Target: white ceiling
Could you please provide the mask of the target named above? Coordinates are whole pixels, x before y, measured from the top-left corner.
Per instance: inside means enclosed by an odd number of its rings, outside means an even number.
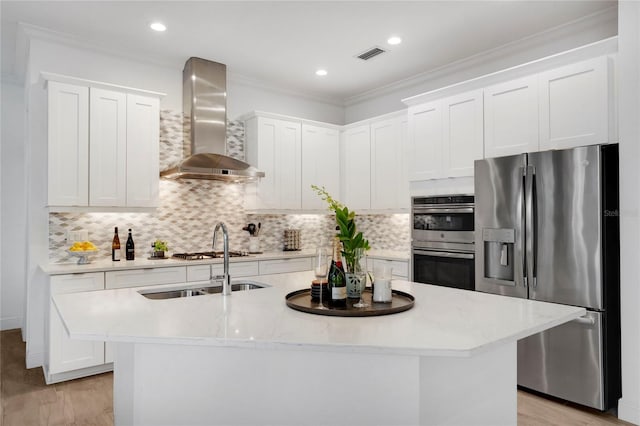
[[[15,53],[15,32],[19,21],[62,33],[97,46],[180,68],[189,56],[197,56],[227,64],[229,73],[240,75],[269,86],[340,101],[443,66],[450,63],[583,18],[617,5],[616,0],[524,1],[353,1],[288,1],[282,2],[260,1],[165,1],[44,1],[0,1],[2,25],[2,71],[4,75],[14,73]],[[367,62],[353,57],[375,45],[389,51]],[[161,19],[169,28],[164,34],[148,30],[148,23]],[[386,46],[386,39],[391,35],[400,35],[404,42],[397,46]],[[329,75],[321,78],[313,74],[318,67],[327,68]]]

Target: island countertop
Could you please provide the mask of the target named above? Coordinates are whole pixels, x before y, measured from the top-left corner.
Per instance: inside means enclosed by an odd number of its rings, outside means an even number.
[[[308,287],[314,277],[311,271],[244,278],[267,284],[267,288],[236,292],[226,297],[217,294],[162,300],[147,299],[138,292],[141,288],[94,291],[53,296],[54,302],[71,337],[84,340],[99,340],[121,342],[221,346],[245,348],[339,351],[366,353],[399,354],[429,356],[468,357],[505,343],[515,341],[584,315],[584,308],[521,299],[397,280],[393,281],[393,288],[415,295],[415,307],[399,314],[374,317],[334,317],[314,315],[293,310],[286,306],[285,297],[289,292]],[[198,283],[188,283],[189,287],[197,287]],[[180,287],[171,285],[162,288]]]

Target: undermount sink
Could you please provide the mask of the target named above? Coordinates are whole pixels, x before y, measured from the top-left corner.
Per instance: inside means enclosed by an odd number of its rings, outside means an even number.
[[[167,290],[146,290],[138,291],[141,295],[149,299],[167,299],[197,296],[211,294],[218,294],[222,293],[222,285],[212,285],[203,287],[197,286],[190,286],[187,288],[182,288]],[[258,289],[267,287],[267,285],[254,282],[244,281],[244,282],[231,283],[231,291],[242,291]]]

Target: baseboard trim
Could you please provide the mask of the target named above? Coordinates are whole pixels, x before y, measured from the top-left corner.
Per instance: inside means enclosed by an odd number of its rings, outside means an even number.
[[[640,424],[640,407],[637,400],[632,401],[627,398],[621,398],[618,403],[618,418],[625,421],[638,425]]]
[[[3,318],[0,318],[0,330],[5,331],[5,330],[9,330],[18,329],[22,327],[22,318],[20,317],[7,317]]]
[[[80,369],[62,373],[50,374],[45,366],[43,364],[42,368],[46,384],[48,385],[61,382],[98,374],[113,371],[113,363],[108,363],[97,366]]]

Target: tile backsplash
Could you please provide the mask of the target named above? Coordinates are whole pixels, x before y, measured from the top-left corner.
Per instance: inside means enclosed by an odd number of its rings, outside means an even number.
[[[66,239],[68,231],[87,230],[91,241],[99,247],[99,257],[110,257],[114,226],[118,226],[121,244],[125,243],[128,229],[132,229],[137,258],[149,257],[152,242],[158,239],[167,241],[171,252],[202,251],[211,249],[213,229],[217,222],[222,221],[228,226],[231,250],[248,250],[249,234],[241,229],[248,223],[261,223],[260,244],[262,251],[282,251],[284,230],[290,228],[301,230],[301,249],[310,249],[320,245],[328,246],[335,231],[335,220],[331,214],[322,215],[302,214],[278,215],[249,214],[245,212],[244,205],[245,185],[207,180],[160,180],[160,207],[151,213],[49,213],[49,261],[54,262],[75,262],[65,251],[71,245]],[[356,219],[358,228],[376,249],[409,251],[410,237],[409,214],[388,215],[359,215]],[[160,168],[164,169],[178,163],[188,151],[183,144],[182,114],[171,111],[162,111],[160,119]],[[230,156],[244,160],[244,127],[242,122],[230,121],[227,127],[227,142]],[[216,247],[222,247],[220,240]]]

